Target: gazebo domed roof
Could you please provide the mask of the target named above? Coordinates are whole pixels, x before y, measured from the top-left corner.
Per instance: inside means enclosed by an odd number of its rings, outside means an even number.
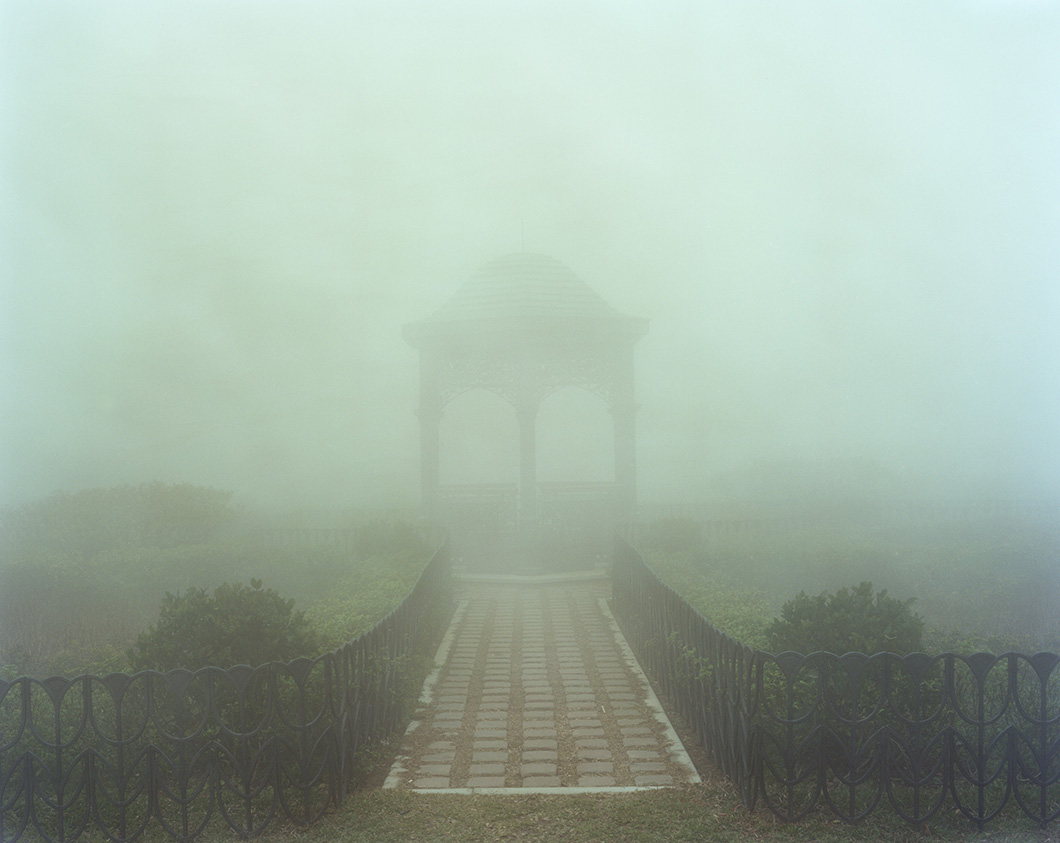
[[[552,257],[529,253],[515,253],[494,259],[477,270],[473,275],[428,321],[435,322],[551,318],[614,318],[620,315],[565,265]]]
[[[504,345],[516,342],[554,342],[559,335],[567,342],[634,342],[647,331],[647,320],[628,316],[618,312],[565,265],[552,257],[530,253],[516,253],[494,259],[478,269],[466,283],[430,317],[404,326],[405,339],[412,345],[456,342],[462,345],[478,341]]]

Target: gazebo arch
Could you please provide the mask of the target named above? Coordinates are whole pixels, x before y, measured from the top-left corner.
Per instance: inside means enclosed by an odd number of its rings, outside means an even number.
[[[484,388],[503,396],[513,408],[519,424],[520,478],[517,493],[518,523],[525,529],[535,528],[539,518],[536,428],[538,408],[545,397],[566,386],[579,386],[598,394],[609,409],[614,429],[614,481],[611,496],[615,524],[633,519],[636,496],[636,464],[634,374],[633,346],[647,331],[647,320],[619,314],[561,262],[543,255],[520,253],[499,258],[483,266],[433,316],[404,326],[404,337],[420,354],[420,396],[421,482],[424,514],[442,520],[442,488],[439,477],[440,423],[445,406],[457,395],[474,388]]]

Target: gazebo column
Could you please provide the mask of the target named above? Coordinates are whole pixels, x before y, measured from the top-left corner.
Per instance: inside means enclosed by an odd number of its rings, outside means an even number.
[[[621,520],[628,521],[634,516],[636,497],[636,455],[635,416],[638,408],[635,403],[612,408],[615,458],[615,478],[617,513]]]
[[[421,469],[422,511],[432,519],[439,515],[439,500],[440,424],[442,414],[439,408],[421,408],[417,413],[420,423]]]
[[[439,487],[440,481],[440,424],[442,416],[442,402],[436,367],[428,359],[426,355],[421,355],[420,380],[420,407],[417,413],[420,424],[420,449],[422,512],[430,519],[437,519],[440,515]]]
[[[536,418],[538,409],[537,405],[522,405],[517,411],[520,433],[520,517],[522,521],[535,521],[537,517],[536,444]]]
[[[634,379],[632,346],[630,347],[617,368],[613,385],[611,408],[613,427],[616,500],[616,514],[621,521],[629,521],[634,518],[636,501],[636,450],[635,419],[638,407],[634,399]]]

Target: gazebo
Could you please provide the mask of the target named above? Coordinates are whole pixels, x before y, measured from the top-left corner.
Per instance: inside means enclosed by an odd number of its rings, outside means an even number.
[[[524,546],[548,544],[549,533],[571,525],[561,491],[549,489],[548,517],[543,518],[542,493],[537,480],[537,415],[542,401],[553,392],[568,386],[581,387],[600,396],[611,414],[614,436],[614,483],[568,489],[568,498],[579,498],[584,512],[587,497],[593,499],[597,520],[608,521],[607,532],[633,519],[636,497],[636,464],[634,376],[634,345],[647,331],[647,320],[620,314],[561,262],[539,254],[518,253],[496,259],[483,266],[433,316],[404,326],[405,340],[420,352],[420,423],[422,504],[425,517],[460,532],[454,510],[454,500],[478,500],[479,522],[494,520],[495,524],[479,523],[478,532],[514,533]],[[446,487],[440,483],[440,424],[446,404],[464,392],[479,387],[501,396],[513,407],[519,426],[519,481],[517,489]]]

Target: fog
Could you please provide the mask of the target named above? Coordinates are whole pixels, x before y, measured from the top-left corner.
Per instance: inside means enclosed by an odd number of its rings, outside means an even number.
[[[417,359],[400,328],[437,310],[478,267],[499,255],[523,250],[557,257],[620,312],[651,319],[636,352],[639,498],[644,502],[707,501],[735,493],[776,464],[864,476],[893,494],[1056,500],[1060,495],[1060,154],[1060,5],[1032,0],[937,2],[356,2],[133,2],[6,0],[0,4],[0,332],[0,505],[14,505],[59,490],[160,480],[232,489],[245,505],[346,508],[414,504],[418,497]],[[482,396],[449,407],[443,430],[443,481],[509,480],[518,463],[516,424]],[[565,397],[542,409],[543,479],[607,477],[592,425],[607,426],[606,409]]]

